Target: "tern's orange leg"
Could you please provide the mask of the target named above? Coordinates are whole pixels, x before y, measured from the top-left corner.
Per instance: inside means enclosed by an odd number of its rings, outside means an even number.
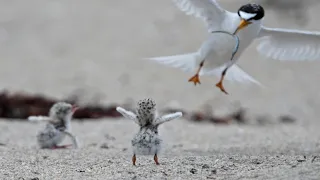
[[[203,60],[200,64],[200,65],[195,75],[188,80],[189,82],[193,82],[195,84],[193,85],[202,84],[200,82],[199,73],[202,67],[203,67],[204,62]]]
[[[156,153],[154,156],[154,160],[156,164],[156,165],[160,165],[158,161],[158,158]]]
[[[226,94],[228,94],[225,89],[223,85],[224,76],[226,75],[227,69],[227,67],[222,73],[220,81],[216,84],[216,88],[217,87],[223,92]]]
[[[132,158],[132,162],[135,167],[136,164],[136,155],[134,154]]]

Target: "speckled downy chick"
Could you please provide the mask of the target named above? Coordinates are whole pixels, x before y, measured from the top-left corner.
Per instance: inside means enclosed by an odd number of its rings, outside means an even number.
[[[161,148],[162,141],[158,133],[158,126],[166,122],[182,117],[182,112],[177,112],[161,116],[158,116],[156,109],[156,104],[154,100],[150,98],[145,99],[141,100],[137,103],[136,114],[130,111],[128,111],[120,107],[117,107],[117,111],[123,115],[124,117],[132,120],[140,126],[140,130],[134,137],[131,142],[133,150],[133,154],[132,161],[133,165],[136,165],[136,155],[153,155],[155,163],[159,166],[158,158],[158,154]]]
[[[43,121],[47,122],[47,123],[44,129],[38,132],[37,137],[37,141],[40,148],[53,149],[59,149],[66,148],[73,145],[57,145],[62,142],[67,135],[72,140],[74,148],[78,148],[78,143],[77,139],[71,132],[71,127],[70,123],[73,115],[74,113],[78,108],[77,106],[69,104],[70,103],[61,102],[57,102],[59,103],[56,103],[50,108],[49,117],[45,116],[32,116],[28,117],[29,122],[30,121]]]

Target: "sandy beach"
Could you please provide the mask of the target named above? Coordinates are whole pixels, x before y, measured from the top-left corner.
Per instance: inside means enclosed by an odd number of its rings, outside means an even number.
[[[131,97],[134,101],[147,97],[154,98],[160,109],[174,101],[184,109],[193,110],[210,100],[216,112],[224,112],[232,102],[239,102],[252,115],[266,115],[272,119],[284,114],[292,115],[297,120],[294,124],[242,125],[219,125],[203,123],[194,123],[182,118],[163,125],[159,130],[165,144],[163,151],[159,156],[160,166],[156,166],[150,157],[137,157],[137,168],[131,165],[131,139],[139,127],[131,121],[124,119],[105,119],[72,122],[72,129],[79,139],[81,146],[78,150],[40,150],[37,146],[35,137],[37,132],[44,124],[36,124],[28,122],[0,120],[0,179],[101,179],[271,179],[320,179],[320,173],[320,111],[320,92],[319,76],[320,62],[282,62],[262,57],[255,51],[256,43],[252,44],[239,60],[239,66],[263,84],[266,88],[229,82],[225,82],[225,86],[229,92],[229,97],[223,94],[213,85],[218,81],[218,77],[203,77],[201,85],[196,87],[186,81],[193,75],[144,60],[145,57],[163,56],[186,53],[196,51],[208,33],[200,20],[180,12],[171,1],[141,0],[137,1],[71,0],[41,1],[37,0],[21,1],[10,1],[0,0],[0,85],[2,90],[17,92],[39,93],[58,98],[66,97],[75,92],[82,93],[83,103],[93,103],[108,104],[115,102],[121,103]],[[272,27],[295,28],[320,31],[317,15],[320,7],[318,4],[310,9],[311,18],[306,28],[278,20],[277,15],[267,11],[264,24]],[[228,9],[236,11],[239,5],[236,3],[231,6],[222,5]]]
[[[159,156],[160,166],[155,166],[152,156],[137,156],[137,167],[132,166],[131,161],[132,152],[130,145],[131,138],[138,131],[138,127],[133,121],[122,119],[114,120],[105,119],[98,121],[73,122],[73,132],[79,139],[81,148],[77,149],[55,150],[40,150],[37,146],[35,139],[35,134],[44,124],[40,124],[0,121],[0,142],[4,144],[0,148],[1,157],[0,170],[1,179],[16,179],[23,178],[27,180],[34,178],[45,179],[314,179],[318,179],[320,175],[320,145],[319,141],[320,133],[317,127],[311,126],[291,125],[273,126],[275,125],[263,126],[216,125],[200,123],[193,123],[180,119],[165,124],[158,130],[164,141],[163,151]],[[66,139],[65,144],[71,143]]]

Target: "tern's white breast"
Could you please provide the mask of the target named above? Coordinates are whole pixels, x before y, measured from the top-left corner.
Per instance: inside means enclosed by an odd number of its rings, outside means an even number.
[[[218,67],[223,65],[231,60],[232,54],[236,44],[235,38],[230,35],[221,33],[210,33],[210,34],[206,41],[204,42],[199,50],[201,58],[198,59],[202,60],[206,60],[205,61],[203,69],[207,70],[211,70]],[[258,35],[261,29],[261,21],[256,21],[251,24],[238,32],[239,42],[239,47],[233,59],[234,63],[238,60],[241,55],[252,42]],[[240,19],[238,15],[234,15],[226,20],[222,23],[222,30],[230,33],[234,33],[240,23]]]
[[[250,45],[258,36],[261,29],[261,21],[257,21],[255,22],[254,22],[238,32],[238,36],[240,41],[239,49],[237,53],[236,54],[234,59],[237,60],[241,55]]]
[[[199,59],[205,60],[203,68],[206,69],[212,69],[221,66],[230,60],[232,56],[232,54],[235,49],[237,45],[237,41],[235,37],[233,35],[219,32],[220,33],[211,33],[207,39],[202,45],[199,51],[201,58]]]

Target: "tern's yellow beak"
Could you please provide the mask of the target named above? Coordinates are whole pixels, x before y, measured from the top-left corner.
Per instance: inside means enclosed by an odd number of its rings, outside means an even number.
[[[240,30],[244,28],[250,24],[252,23],[246,20],[242,19],[234,34],[235,34]]]

